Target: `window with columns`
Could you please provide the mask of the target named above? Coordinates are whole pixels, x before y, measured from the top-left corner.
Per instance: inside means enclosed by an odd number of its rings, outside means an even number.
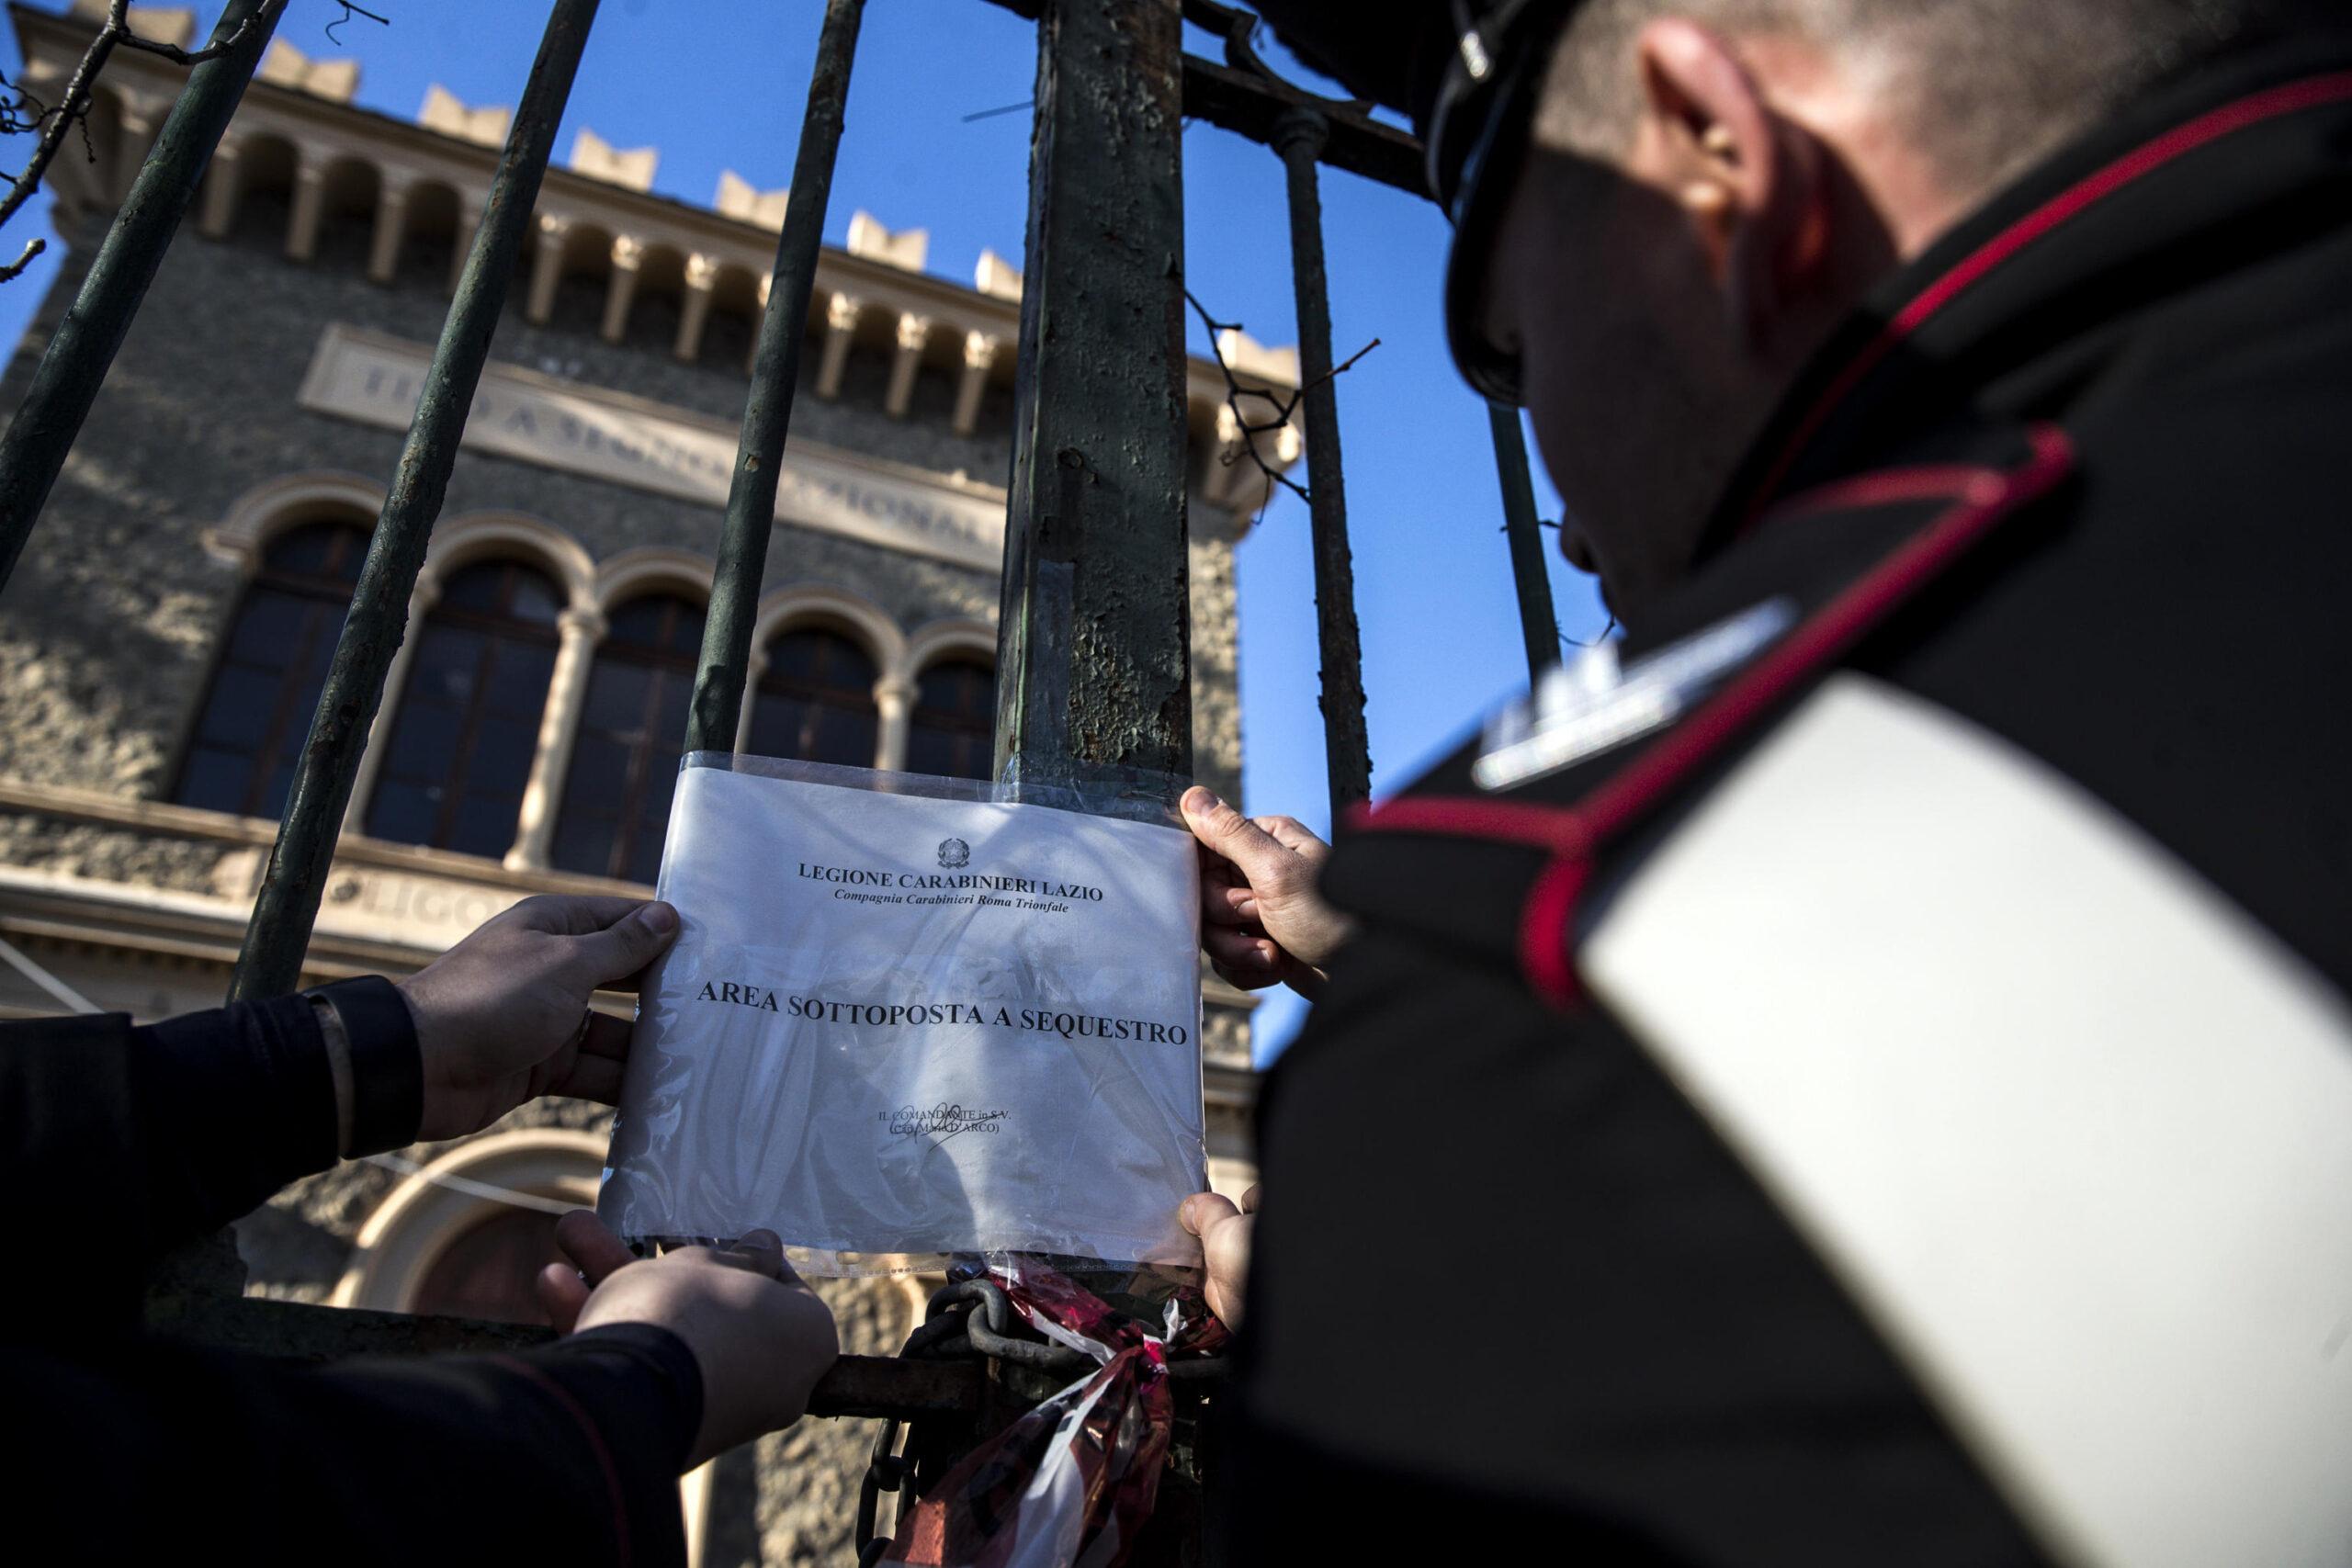
[[[277,818],[282,811],[367,548],[370,530],[350,522],[319,522],[289,528],[270,541],[241,603],[188,748],[173,797],[177,804],[263,818]]]
[[[995,675],[991,666],[971,656],[951,656],[930,665],[919,674],[909,735],[906,768],[914,773],[978,779],[992,778],[995,707]]]
[[[514,841],[521,803],[531,772],[557,653],[561,594],[546,573],[509,559],[472,565],[450,576],[423,624],[365,818],[370,836],[489,857],[503,856]]]
[[[685,730],[695,663],[703,635],[704,607],[675,594],[653,594],[631,600],[611,613],[606,632],[594,655],[549,857],[556,868],[650,884],[655,880]]]
[[[859,644],[838,631],[815,626],[786,631],[766,645],[764,667],[754,688],[748,748],[754,754],[871,768],[876,758],[878,715],[874,691],[878,672],[874,660]]]

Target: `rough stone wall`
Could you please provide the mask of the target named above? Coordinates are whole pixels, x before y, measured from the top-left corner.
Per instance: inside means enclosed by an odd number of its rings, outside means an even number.
[[[214,841],[154,836],[130,829],[24,812],[0,813],[0,864],[172,892],[204,894],[217,892],[217,871],[222,860],[234,847]],[[0,770],[14,760],[12,750],[0,752]]]

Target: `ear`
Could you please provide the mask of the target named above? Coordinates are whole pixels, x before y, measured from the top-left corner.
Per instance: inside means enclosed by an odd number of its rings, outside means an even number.
[[[1827,261],[1827,213],[1820,149],[1809,130],[1774,110],[1740,59],[1719,35],[1687,20],[1663,19],[1647,24],[1637,37],[1639,122],[1633,160],[1635,173],[1675,203],[1730,308],[1751,342],[1768,336],[1791,299],[1803,291]]]

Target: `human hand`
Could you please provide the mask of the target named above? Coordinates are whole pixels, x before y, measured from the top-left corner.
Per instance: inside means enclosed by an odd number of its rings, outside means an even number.
[[[1244,1194],[1238,1206],[1220,1194],[1206,1192],[1189,1197],[1180,1207],[1179,1221],[1183,1228],[1202,1240],[1206,1281],[1205,1293],[1210,1311],[1229,1328],[1238,1328],[1244,1310],[1244,1297],[1255,1215],[1260,1200],[1260,1188],[1253,1184]]]
[[[1241,989],[1255,989],[1283,982],[1309,998],[1320,994],[1330,958],[1352,932],[1352,923],[1322,901],[1315,891],[1316,877],[1330,848],[1291,817],[1248,818],[1206,789],[1195,785],[1179,802],[1187,825],[1203,846],[1204,948],[1217,974]]]
[[[633,987],[639,973],[668,948],[679,930],[676,911],[667,905],[616,897],[545,896],[527,898],[485,923],[399,987],[414,1019],[424,1069],[423,1140],[445,1139],[478,1130],[525,1100],[548,1092],[612,1102],[617,1095],[631,1028],[629,1022],[590,1010],[590,995],[599,987]]]
[[[564,1334],[624,1322],[668,1328],[687,1345],[702,1372],[704,1413],[688,1467],[799,1419],[818,1380],[839,1356],[837,1329],[830,1307],[784,1262],[781,1241],[772,1231],[752,1231],[730,1248],[690,1247],[639,1260],[594,1214],[582,1209],[558,1221],[557,1240],[578,1270],[549,1263],[538,1280],[539,1297],[558,1329]]]

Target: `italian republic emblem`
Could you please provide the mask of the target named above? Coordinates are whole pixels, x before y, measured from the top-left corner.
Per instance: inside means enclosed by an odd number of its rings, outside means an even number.
[[[968,863],[969,856],[968,845],[962,840],[951,837],[942,841],[938,849],[938,864],[944,869],[961,869]]]

